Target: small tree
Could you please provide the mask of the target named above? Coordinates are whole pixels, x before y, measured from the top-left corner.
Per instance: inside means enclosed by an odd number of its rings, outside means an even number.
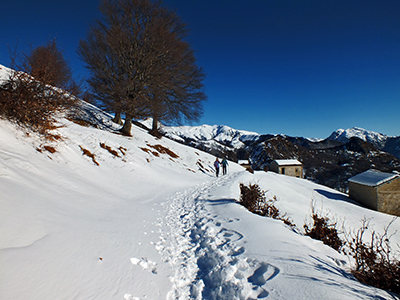
[[[60,50],[58,51],[55,40],[43,46],[40,46],[32,50],[28,54],[22,53],[18,57],[15,50],[11,58],[13,71],[9,74],[8,78],[2,85],[0,91],[0,113],[3,117],[16,122],[21,125],[44,134],[53,127],[53,120],[54,113],[73,104],[73,97],[64,91],[56,88],[58,87],[72,91],[79,91],[78,85],[73,81],[70,69]]]

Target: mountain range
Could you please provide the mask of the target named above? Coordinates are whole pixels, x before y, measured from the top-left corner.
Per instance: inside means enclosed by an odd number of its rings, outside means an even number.
[[[218,157],[226,157],[233,161],[248,160],[254,170],[266,169],[274,159],[297,159],[304,164],[304,177],[319,183],[343,191],[347,191],[347,180],[354,175],[372,168],[385,172],[400,171],[400,136],[393,137],[356,127],[345,129],[338,129],[325,139],[321,140],[302,137],[293,137],[281,134],[262,134],[234,129],[223,125],[204,125],[196,126],[163,127],[162,131],[165,136],[174,140],[210,153]]]

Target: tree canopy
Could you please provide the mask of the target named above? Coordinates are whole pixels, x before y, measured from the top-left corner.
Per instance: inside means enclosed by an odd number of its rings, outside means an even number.
[[[78,52],[91,74],[88,81],[94,96],[102,102],[106,109],[114,111],[117,115],[121,113],[125,114],[125,122],[121,131],[125,134],[130,134],[132,118],[153,117],[154,121],[153,130],[157,131],[157,124],[159,120],[180,122],[183,118],[188,121],[198,120],[202,113],[202,107],[201,102],[206,99],[202,82],[205,76],[201,68],[197,67],[194,54],[188,43],[183,40],[186,35],[186,26],[175,13],[161,6],[160,2],[154,3],[149,0],[103,0],[99,6],[103,17],[95,21],[91,26],[85,40],[80,41]]]

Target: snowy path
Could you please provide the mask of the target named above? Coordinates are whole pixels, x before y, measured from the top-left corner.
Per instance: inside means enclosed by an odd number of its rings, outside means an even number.
[[[163,204],[165,215],[160,217],[161,230],[161,240],[156,246],[165,261],[172,265],[174,272],[172,276],[173,289],[166,299],[260,299],[267,298],[269,293],[265,287],[266,282],[276,277],[280,273],[279,269],[267,263],[249,259],[244,255],[245,249],[243,245],[245,243],[243,235],[239,232],[228,229],[223,226],[223,221],[208,211],[204,204],[209,190],[230,181],[234,175],[229,175],[203,184],[198,187],[182,191],[178,193]],[[227,222],[235,222],[235,220],[227,220]]]

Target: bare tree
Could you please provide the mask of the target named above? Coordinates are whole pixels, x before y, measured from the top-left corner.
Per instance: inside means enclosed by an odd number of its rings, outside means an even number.
[[[195,79],[183,80],[190,73],[183,68],[188,61],[187,57],[190,49],[187,44],[181,41],[185,33],[185,26],[173,12],[161,7],[160,3],[153,3],[149,0],[102,0],[100,7],[103,17],[95,22],[90,28],[86,38],[80,42],[78,53],[85,63],[91,74],[89,81],[93,93],[107,108],[116,112],[116,116],[120,113],[125,113],[125,123],[121,130],[123,134],[130,135],[132,119],[150,116],[155,116],[155,123],[160,119],[167,119],[178,118],[182,115],[174,104],[179,102],[183,103],[184,95],[191,101],[189,105],[181,105],[183,114],[189,120],[195,119],[201,112],[200,101],[193,101],[195,87],[202,89],[201,80],[203,76],[201,69],[194,67],[192,74],[198,75]],[[204,93],[200,92],[201,99],[205,99]],[[182,68],[174,71],[173,68]]]
[[[150,105],[151,117],[153,118],[152,133],[158,134],[158,121],[172,122],[180,124],[183,119],[187,121],[198,121],[202,113],[202,103],[206,98],[202,82],[205,76],[203,70],[196,66],[196,60],[193,51],[188,43],[183,40],[186,34],[185,26],[179,20],[175,14],[171,14],[169,20],[171,24],[166,26],[166,28],[175,28],[175,30],[164,29],[167,33],[162,33],[162,37],[163,44],[159,47],[167,54],[158,61],[158,69],[154,80],[150,86],[151,101]]]

